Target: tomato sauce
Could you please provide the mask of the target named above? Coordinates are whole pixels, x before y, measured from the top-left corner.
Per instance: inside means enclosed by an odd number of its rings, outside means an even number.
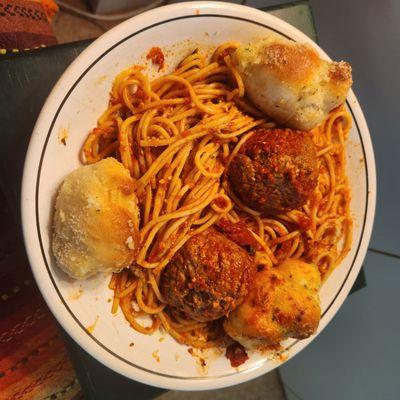
[[[160,47],[152,47],[146,57],[147,60],[151,60],[153,64],[158,66],[158,71],[159,71],[164,68],[164,64],[165,58],[163,53]]]
[[[240,221],[236,223],[233,223],[226,219],[221,219],[216,225],[216,229],[222,233],[228,238],[240,246],[250,246],[256,250],[260,250],[260,246],[251,233],[244,222]]]
[[[241,365],[246,362],[249,358],[244,347],[240,344],[237,342],[233,343],[227,347],[226,352],[226,358],[228,358],[231,364],[231,366],[235,368]]]

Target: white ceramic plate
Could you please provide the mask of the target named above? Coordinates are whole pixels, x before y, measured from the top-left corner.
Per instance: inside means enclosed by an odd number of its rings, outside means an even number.
[[[57,269],[50,253],[50,230],[54,196],[62,180],[79,165],[79,151],[90,129],[96,125],[97,118],[106,107],[113,78],[124,68],[146,61],[143,55],[153,46],[161,46],[167,52],[166,64],[171,68],[186,54],[197,47],[208,48],[232,39],[244,42],[263,37],[272,30],[294,40],[312,44],[324,58],[328,56],[307,37],[290,25],[264,12],[238,5],[218,2],[193,2],[166,6],[130,19],[103,35],[84,51],[70,66],[53,89],[42,110],[33,132],[25,164],[22,195],[22,212],[25,243],[35,278],[48,305],[57,319],[74,340],[95,358],[110,368],[128,377],[152,385],[172,389],[205,390],[237,384],[262,375],[280,364],[255,352],[241,368],[233,369],[224,355],[206,354],[207,370],[201,369],[195,357],[189,354],[186,347],[178,344],[171,338],[157,333],[151,336],[142,335],[131,329],[120,311],[115,317],[110,312],[111,291],[107,287],[109,277],[102,275],[84,282],[71,281]],[[348,146],[347,171],[352,185],[352,209],[355,225],[352,249],[342,264],[333,273],[320,292],[323,313],[318,333],[327,325],[344,301],[358,274],[367,249],[373,222],[376,190],[374,157],[367,125],[354,94],[350,92],[347,104],[353,116],[354,122]],[[315,336],[307,340],[287,342],[288,356],[292,357],[312,341]],[[68,132],[67,144],[63,146],[59,136]]]

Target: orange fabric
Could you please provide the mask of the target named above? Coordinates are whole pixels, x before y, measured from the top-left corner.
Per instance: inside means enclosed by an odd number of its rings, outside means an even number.
[[[59,9],[58,5],[52,0],[41,0],[41,3],[45,11],[47,17],[50,22],[54,17],[58,11]]]
[[[0,50],[2,54],[5,51],[26,50],[56,44],[56,40],[49,22],[49,18],[54,14],[51,7],[51,1],[46,1],[45,9],[41,2],[22,0],[0,0]]]

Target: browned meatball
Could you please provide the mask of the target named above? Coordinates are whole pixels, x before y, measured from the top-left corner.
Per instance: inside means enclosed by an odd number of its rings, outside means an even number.
[[[225,316],[241,303],[248,291],[250,283],[254,273],[254,267],[251,257],[239,246],[214,229],[210,228],[204,232],[191,238],[177,253],[165,269],[161,278],[161,291],[168,304],[183,312],[189,317],[198,321],[211,321]]]
[[[301,131],[295,131],[288,129],[266,129],[260,128],[255,131],[253,136],[242,146],[238,154],[232,161],[228,169],[228,175],[234,191],[244,203],[256,210],[266,214],[277,214],[298,208],[306,203],[317,183],[317,162],[316,149],[310,133]]]

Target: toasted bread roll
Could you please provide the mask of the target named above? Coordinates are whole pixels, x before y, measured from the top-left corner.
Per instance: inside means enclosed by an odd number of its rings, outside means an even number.
[[[249,349],[262,349],[272,345],[275,345],[288,338],[294,338],[303,339],[308,337],[316,331],[320,320],[321,312],[319,303],[318,290],[321,284],[319,272],[316,266],[296,259],[287,259],[277,267],[257,272],[254,280],[254,284],[244,302],[235,309],[224,322],[224,329],[231,337]]]
[[[304,130],[309,130],[322,123],[331,110],[343,103],[352,84],[351,66],[346,62],[331,62],[321,59],[318,54],[311,46],[294,42],[276,34],[272,34],[261,41],[240,46],[231,57],[244,81],[246,95],[254,102],[257,107],[281,125],[295,129]]]
[[[94,164],[80,167],[71,173],[64,181],[59,191],[56,201],[53,223],[53,236],[52,249],[58,264],[67,274],[76,279],[84,279],[98,272],[116,272],[129,266],[134,259],[137,251],[138,242],[139,210],[136,196],[133,190],[133,180],[128,171],[123,165],[113,158],[108,158]]]

